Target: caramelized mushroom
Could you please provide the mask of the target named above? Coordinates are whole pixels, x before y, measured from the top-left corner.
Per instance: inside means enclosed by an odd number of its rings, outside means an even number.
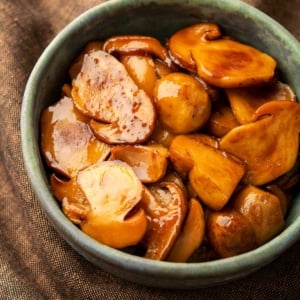
[[[90,126],[96,136],[101,140],[110,144],[123,143],[129,143],[131,144],[143,142],[150,136],[153,130],[155,121],[155,110],[151,99],[143,90],[138,88],[131,78],[122,64],[111,55],[99,50],[85,55],[81,71],[73,81],[72,96],[76,105],[81,112],[97,121],[91,119]]]
[[[290,87],[286,84],[277,81],[277,82],[267,86],[263,87],[254,88],[254,87],[249,88],[245,88],[227,89],[225,91],[230,102],[231,107],[233,111],[234,115],[240,124],[245,124],[251,122],[253,118],[255,111],[262,105],[267,102],[275,100],[285,100],[296,101],[296,97],[294,93]]]
[[[259,186],[269,182],[289,171],[295,163],[298,155],[300,122],[300,103],[289,101],[279,101],[270,101],[258,108],[254,116],[253,122],[234,128],[223,137],[220,141],[220,148],[238,157],[247,163],[247,170],[244,180],[245,183]]]
[[[255,48],[228,38],[222,38],[220,30],[216,24],[204,23],[193,25],[177,32],[170,38],[169,46],[172,57],[176,57],[183,66],[189,66],[193,71],[196,65],[197,74],[208,83],[214,86],[225,88],[252,86],[267,83],[271,81],[275,75],[276,61],[271,57]]]
[[[168,47],[170,51],[170,55],[175,62],[182,67],[192,72],[196,72],[197,70],[196,64],[193,55],[192,51],[197,47],[201,41],[213,40],[222,36],[221,32],[219,28],[216,24],[210,23],[202,23],[200,24],[192,25],[177,31],[170,38],[168,42]]]
[[[77,178],[77,183],[85,195],[90,206],[90,210],[85,219],[80,224],[82,230],[90,236],[102,243],[115,248],[121,248],[134,245],[140,242],[146,231],[147,225],[146,215],[142,209],[136,209],[137,204],[141,201],[143,188],[141,183],[132,170],[127,164],[119,161],[106,161],[91,166],[79,172]]]
[[[244,216],[236,211],[227,209],[222,211],[216,212],[211,212],[208,216],[207,222],[206,227],[207,225],[208,238],[216,253],[221,257],[231,257],[252,250],[258,246],[255,233],[253,229],[249,220]]]
[[[208,119],[209,118],[211,106],[209,97],[203,86],[194,78],[186,74],[174,72],[158,80],[155,86],[154,92],[153,92],[157,107],[159,120],[167,129],[174,133],[187,133],[195,131],[203,126]]]
[[[255,233],[258,246],[263,244],[269,240],[277,234],[283,229],[285,224],[280,202],[277,196],[269,192],[263,190],[259,188],[252,186],[248,186],[239,191],[239,193],[233,198],[233,208],[245,217],[250,223]]]
[[[152,37],[147,36],[131,35],[125,35],[123,36],[118,36],[110,38],[106,40],[103,46],[103,50],[111,54],[116,52],[122,55],[140,55],[145,56],[145,54],[151,55],[159,58],[163,61],[169,66],[171,66],[172,62],[165,47],[156,39]]]
[[[143,198],[140,205],[146,213],[148,220],[148,226],[147,231],[143,240],[143,243],[146,248],[146,252],[145,257],[156,260],[164,260],[169,253],[180,231],[186,212],[186,200],[183,192],[177,184],[170,182],[161,182],[161,183],[150,185],[148,188],[144,187]]]
[[[47,164],[50,167],[57,172],[67,177],[71,177],[76,175],[78,171],[86,167],[99,161],[103,161],[110,153],[110,146],[96,139],[88,125],[89,119],[81,114],[74,106],[72,99],[68,97],[64,97],[59,101],[43,110],[41,117],[41,150]]]
[[[155,182],[159,180],[165,175],[167,167],[168,150],[164,147],[158,144],[150,144],[148,145],[117,146],[113,147],[112,150],[110,160],[120,160],[125,162],[131,166],[136,175],[142,182],[147,183],[151,183]]]
[[[189,202],[189,206],[188,211],[186,218],[179,235],[170,252],[167,259],[168,261],[179,262],[186,262],[189,258],[200,245],[204,237],[205,229],[205,222],[203,209],[200,203],[196,199],[192,198]]]
[[[185,135],[180,135],[175,137],[169,149],[170,157],[175,169],[184,176],[188,175],[191,185],[203,203],[204,203],[213,210],[219,210],[223,208],[231,196],[245,172],[245,165],[238,159],[231,155],[200,141]]]
[[[158,77],[156,72],[156,68],[154,62],[152,58],[148,56],[134,55],[124,55],[119,59],[125,67],[128,73],[140,89],[142,89],[150,96],[152,96],[154,87]]]
[[[137,244],[142,238],[145,233],[147,225],[147,221],[144,210],[135,208],[142,196],[142,185],[128,165],[119,161],[107,161],[95,164],[79,172],[77,176],[68,181],[64,181],[53,175],[51,177],[51,185],[56,196],[62,203],[63,212],[71,221],[80,226],[83,231],[100,242],[109,246],[116,248],[121,248]],[[117,186],[114,182],[118,182]]]

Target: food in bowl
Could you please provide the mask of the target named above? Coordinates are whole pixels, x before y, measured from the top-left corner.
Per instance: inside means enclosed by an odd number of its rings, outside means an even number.
[[[104,244],[119,249],[133,247],[132,253],[156,260],[180,261],[200,261],[232,256],[252,250],[268,241],[283,230],[287,211],[294,187],[298,180],[298,134],[300,127],[299,115],[300,107],[291,88],[279,80],[275,60],[269,55],[222,34],[219,25],[211,23],[201,23],[184,28],[174,33],[164,45],[152,36],[116,36],[103,41],[90,42],[70,67],[70,82],[65,82],[61,99],[45,109],[41,117],[41,151],[51,173],[50,182],[55,195],[67,217],[89,235]]]

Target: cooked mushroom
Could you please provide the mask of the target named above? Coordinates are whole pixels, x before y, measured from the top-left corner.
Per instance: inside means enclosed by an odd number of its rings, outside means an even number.
[[[258,245],[256,238],[255,232],[251,225],[250,221],[244,216],[238,212],[234,210],[227,209],[222,211],[216,212],[211,212],[208,217],[206,225],[207,226],[208,238],[216,253],[221,257],[231,257],[255,249]]]
[[[176,240],[167,258],[168,261],[179,262],[186,262],[189,258],[200,245],[204,237],[205,229],[205,225],[204,212],[202,207],[199,201],[193,198],[189,202],[188,212],[186,218],[179,235]]]
[[[150,144],[148,145],[116,146],[112,148],[110,160],[120,160],[125,162],[131,166],[136,175],[142,182],[147,183],[152,183],[156,182],[162,178],[165,174],[167,169],[168,160],[168,150],[164,147],[158,144]]]
[[[180,135],[175,137],[169,149],[170,157],[175,169],[184,177],[188,175],[191,184],[201,201],[213,210],[221,210],[229,200],[245,172],[245,166],[243,162],[231,155],[200,141],[185,135]]]
[[[124,55],[119,59],[125,67],[128,73],[140,89],[142,89],[150,96],[152,96],[154,87],[156,82],[158,78],[155,65],[152,57],[139,55]]]
[[[106,40],[103,46],[103,50],[111,54],[114,53],[118,53],[122,55],[143,55],[147,54],[159,58],[163,61],[169,66],[171,66],[172,62],[165,47],[155,38],[147,36],[131,35],[123,35],[121,36],[117,36],[110,38]]]
[[[296,101],[296,97],[290,86],[281,82],[277,81],[277,82],[267,86],[254,88],[254,87],[249,88],[245,88],[227,89],[225,91],[230,102],[231,107],[234,115],[240,124],[245,124],[251,122],[253,118],[255,112],[260,106],[269,101],[278,100],[283,100]]]
[[[219,28],[216,24],[212,23],[202,23],[200,24],[192,25],[177,31],[169,38],[168,43],[168,47],[170,51],[170,55],[175,62],[182,67],[192,72],[196,72],[197,68],[192,52],[198,46],[200,41],[213,40],[222,36],[221,32]]]
[[[155,114],[155,109],[151,99],[143,90],[138,88],[127,72],[124,66],[118,60],[108,53],[99,50],[85,55],[81,70],[77,77],[73,80],[72,96],[76,105],[81,112],[91,118],[90,126],[96,136],[101,140],[110,144],[123,143],[129,143],[131,144],[143,142],[150,136],[153,130],[156,117]]]
[[[254,186],[247,186],[240,190],[233,200],[233,209],[237,211],[245,217],[250,223],[255,233],[258,246],[263,244],[268,241],[277,234],[281,232],[285,224],[282,210],[281,206],[280,201],[276,195],[266,191]]]
[[[136,244],[140,242],[146,231],[147,225],[146,215],[142,209],[136,209],[137,204],[141,201],[143,188],[141,183],[132,170],[127,164],[119,161],[108,161],[93,165],[79,172],[77,178],[77,183],[85,194],[90,205],[91,209],[86,218],[80,225],[82,230],[90,236],[105,244],[115,248],[121,248]]]
[[[296,102],[279,100],[277,101],[270,101],[259,107],[254,116],[253,122],[236,127],[226,134],[220,141],[220,148],[238,157],[247,163],[247,171],[243,180],[245,183],[259,186],[269,182],[277,178],[290,170],[295,164],[298,155],[299,143],[300,117],[300,104]]]
[[[153,92],[158,112],[158,117],[161,123],[169,130],[174,133],[187,133],[195,131],[201,128],[209,118],[211,107],[210,99],[204,87],[196,79],[189,75],[182,73],[178,73],[174,72],[161,78],[161,79],[157,81]]]
[[[178,60],[180,64],[193,70],[197,68],[197,74],[208,83],[214,86],[225,88],[252,86],[267,83],[271,81],[275,75],[276,61],[271,57],[255,48],[228,38],[222,37],[220,30],[216,24],[204,23],[200,23],[178,31],[170,38],[169,45],[171,55]]]
[[[110,154],[110,146],[96,139],[88,125],[89,119],[81,114],[74,106],[72,99],[68,97],[64,97],[59,101],[43,110],[41,117],[41,150],[47,164],[50,167],[57,172],[67,177],[71,177],[76,175],[78,171],[86,167],[99,161],[103,161]]]
[[[187,204],[183,192],[179,186],[172,182],[162,182],[160,183],[154,184],[144,188],[143,197],[140,205],[146,213],[148,220],[148,226],[147,231],[143,240],[143,243],[146,248],[146,252],[145,257],[156,260],[164,260],[169,253],[180,231],[186,213],[187,207],[186,209]]]

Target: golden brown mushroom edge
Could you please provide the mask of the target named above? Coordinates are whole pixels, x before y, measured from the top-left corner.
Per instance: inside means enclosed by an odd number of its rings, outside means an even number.
[[[299,150],[300,106],[293,91],[289,85],[280,81],[275,60],[266,53],[223,35],[219,26],[211,23],[200,23],[182,29],[174,33],[164,45],[154,37],[130,35],[115,36],[103,41],[90,41],[69,67],[69,81],[62,86],[61,98],[43,110],[40,122],[41,138],[40,149],[49,173],[50,184],[64,214],[84,232],[101,243],[148,259],[181,262],[206,261],[233,256],[252,250],[267,242],[283,230],[295,187],[299,181]]]

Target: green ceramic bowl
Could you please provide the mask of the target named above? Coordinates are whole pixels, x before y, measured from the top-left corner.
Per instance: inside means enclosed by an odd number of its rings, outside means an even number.
[[[62,84],[65,80],[70,63],[87,42],[94,39],[103,39],[118,34],[141,34],[155,36],[163,41],[178,29],[191,24],[203,21],[210,21],[220,24],[224,32],[240,40],[248,43],[272,55],[278,62],[282,78],[290,84],[300,98],[300,46],[297,40],[280,25],[258,10],[237,0],[192,0],[188,1],[174,0],[113,0],[95,7],[81,15],[60,32],[43,53],[34,68],[27,84],[22,105],[21,122],[21,132],[24,161],[32,187],[41,206],[59,233],[75,250],[89,261],[103,269],[125,279],[149,286],[169,288],[196,288],[224,283],[247,275],[270,263],[300,238],[300,193],[295,199],[287,220],[286,229],[279,235],[264,245],[253,251],[235,257],[200,263],[174,263],[153,261],[131,255],[108,247],[97,242],[82,232],[65,217],[51,192],[39,149],[39,117],[42,109],[58,98]]]

